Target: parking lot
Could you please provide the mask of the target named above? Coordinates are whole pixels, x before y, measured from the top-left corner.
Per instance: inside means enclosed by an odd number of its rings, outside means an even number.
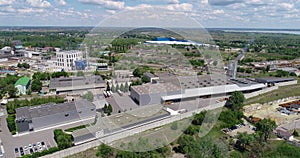
[[[60,129],[66,129],[84,124],[83,122],[79,122],[63,125],[64,126],[55,127],[39,131],[32,132],[27,134],[23,134],[16,136],[12,136],[7,127],[6,119],[6,116],[1,116],[0,119],[0,128],[1,132],[0,136],[2,145],[3,145],[4,151],[4,158],[8,158],[19,157],[24,154],[24,155],[29,154],[35,152],[40,152],[49,148],[57,146],[57,145],[54,139],[54,135],[53,130],[57,128]]]
[[[244,123],[240,124],[230,128],[223,129],[223,133],[224,132],[232,137],[235,137],[238,133],[242,133],[246,132],[247,134],[251,134],[255,132],[256,128],[252,125],[248,123],[248,122],[244,120]]]
[[[31,154],[33,154],[35,152],[42,152],[43,150],[47,150],[52,147],[54,146],[54,144],[50,144],[52,143],[47,139],[37,142],[35,142],[28,144],[24,144],[23,146],[15,147],[14,149],[15,157],[20,157],[24,155]]]

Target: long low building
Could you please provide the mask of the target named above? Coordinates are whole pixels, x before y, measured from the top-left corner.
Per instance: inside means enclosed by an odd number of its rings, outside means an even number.
[[[203,76],[199,77],[195,76],[175,77],[163,77],[159,79],[158,84],[151,84],[136,86],[131,87],[130,95],[133,100],[139,105],[147,105],[164,103],[169,101],[176,102],[187,100],[191,100],[199,98],[208,98],[212,96],[224,96],[231,93],[235,91],[240,91],[245,93],[260,90],[268,86],[263,83],[259,83],[251,80],[245,79],[236,79],[232,80],[225,78],[222,76],[214,75],[216,76]]]
[[[231,93],[235,91],[247,92],[251,92],[255,90],[259,90],[264,88],[267,86],[264,84],[253,84],[245,86],[240,86],[236,84],[229,84],[231,85],[226,85],[207,87],[200,88],[188,89],[184,90],[184,93],[175,95],[162,96],[162,102],[173,101],[185,99],[203,97],[208,97],[214,95],[219,95]]]
[[[105,88],[106,84],[104,80],[103,80],[101,76],[85,76],[81,77],[77,77],[59,78],[53,78],[50,80],[49,89],[51,91],[56,91],[57,94],[64,92],[76,91],[92,89],[101,88]]]
[[[16,110],[16,118],[17,128],[19,133],[31,131],[45,128],[63,124],[71,122],[83,120],[88,119],[94,119],[96,115],[96,109],[95,105],[90,102],[86,100],[78,100],[80,101],[63,103],[60,104],[50,103],[37,106],[29,106],[18,108]]]

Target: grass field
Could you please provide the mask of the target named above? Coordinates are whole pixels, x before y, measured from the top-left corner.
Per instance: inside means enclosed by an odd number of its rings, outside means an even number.
[[[252,98],[250,98],[245,101],[245,105],[256,103],[266,103],[272,101],[289,97],[294,96],[300,96],[300,86],[299,81],[298,79],[298,84],[294,85],[285,86],[283,87],[279,87],[278,89],[271,92],[266,93]]]

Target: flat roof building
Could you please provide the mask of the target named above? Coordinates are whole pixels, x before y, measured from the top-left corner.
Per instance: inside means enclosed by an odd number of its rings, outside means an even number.
[[[70,50],[72,51],[68,51],[56,52],[56,67],[60,70],[69,71],[73,69],[75,69],[75,61],[82,60],[83,57],[83,53],[81,51],[77,50]]]
[[[96,109],[95,105],[90,102],[86,100],[78,100],[80,101],[63,103],[60,104],[50,103],[37,106],[29,106],[18,108],[16,110],[16,120],[19,133],[24,132],[31,131],[62,124],[71,122],[78,121],[85,119],[91,119],[95,118],[96,114]]]
[[[139,105],[142,106],[146,105],[157,104],[161,103],[161,96],[173,95],[177,94],[181,94],[181,88],[171,83],[160,83],[156,84],[149,84],[145,85],[133,86],[131,88],[130,95],[133,100]]]
[[[229,93],[236,91],[247,92],[251,92],[265,88],[267,85],[246,79],[235,79],[229,80],[226,76],[222,75],[218,75],[192,76],[180,76],[166,75],[164,74],[159,76],[158,84],[151,84],[136,86],[131,87],[130,95],[137,104],[140,105],[157,104],[171,101],[174,102],[178,102],[184,100],[193,100],[199,98],[209,98],[212,96],[224,96]]]
[[[152,83],[154,83],[154,80],[158,80],[160,78],[154,74],[147,72],[146,71],[143,75]]]
[[[272,83],[277,83],[284,82],[293,81],[296,79],[292,78],[286,78],[272,77],[269,77],[265,78],[256,78],[255,81],[257,81],[257,82],[266,84],[267,82],[267,84]]]
[[[101,76],[95,75],[97,76],[87,76],[77,77],[59,78],[53,78],[50,80],[49,89],[50,90],[56,91],[57,94],[64,92],[76,91],[83,90],[93,89],[100,88],[105,88],[106,85],[104,80],[103,80]]]
[[[27,90],[30,84],[30,78],[26,76],[22,76],[24,77],[19,78],[15,84],[15,87],[18,89],[17,94],[18,95],[23,94],[24,96],[27,92]]]

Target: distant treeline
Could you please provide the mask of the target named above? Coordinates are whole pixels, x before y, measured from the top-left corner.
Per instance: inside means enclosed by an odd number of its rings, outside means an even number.
[[[59,32],[15,32],[3,31],[1,32],[0,33],[0,46],[1,48],[5,46],[12,46],[12,41],[16,40],[20,40],[21,41],[23,46],[34,47],[42,47],[40,48],[47,47],[58,47],[64,49],[77,49],[85,37],[86,32],[73,31]]]

